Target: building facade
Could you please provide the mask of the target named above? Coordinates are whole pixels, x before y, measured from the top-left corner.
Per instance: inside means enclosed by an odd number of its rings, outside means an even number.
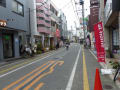
[[[61,39],[64,39],[62,40],[67,39],[67,22],[65,14],[61,11],[60,12],[60,17],[59,15],[60,21],[60,31]]]
[[[40,36],[37,38],[39,38],[39,42],[42,43],[43,47],[49,47],[50,45],[50,36],[51,32],[50,27],[51,29],[51,25],[50,20],[51,22],[50,15],[50,0],[36,0],[36,8],[37,22],[37,31],[38,31]]]
[[[60,35],[57,35],[57,32],[59,32],[59,20],[58,13],[58,9],[52,1],[50,3],[50,12],[51,18],[50,16],[51,20],[51,30],[50,43],[51,47],[55,47],[58,42],[60,38]]]
[[[88,27],[88,32],[90,32],[90,34],[91,46],[94,50],[95,48],[95,43],[94,30],[94,24],[96,24],[99,20],[99,1],[97,0],[90,0],[90,15],[88,17],[89,19],[88,21],[88,25],[87,29]]]
[[[106,42],[107,40],[106,45],[107,45],[106,47],[109,52],[110,57],[114,57],[119,58],[120,50],[120,44],[119,39],[120,41],[119,28],[120,28],[119,25],[120,22],[119,21],[120,4],[120,0],[105,0],[105,2],[104,6],[105,4],[104,13],[105,11],[104,16],[104,26],[105,30],[103,31],[107,32],[107,36],[105,36],[106,38]]]
[[[1,35],[0,40],[0,60],[5,60],[11,58],[19,58],[20,54],[20,44],[22,41],[22,37],[21,33],[23,33],[27,31],[28,29],[27,24],[26,26],[27,22],[26,23],[27,19],[27,16],[25,12],[27,11],[26,8],[26,4],[25,0],[18,0],[20,1],[12,0],[1,0],[0,3],[0,13],[1,11],[0,16],[0,37]],[[3,24],[4,22],[4,26]]]

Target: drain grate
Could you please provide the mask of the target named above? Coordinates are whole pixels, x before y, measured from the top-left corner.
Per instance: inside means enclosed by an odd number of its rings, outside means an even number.
[[[110,85],[104,85],[104,89],[112,89],[114,88]]]

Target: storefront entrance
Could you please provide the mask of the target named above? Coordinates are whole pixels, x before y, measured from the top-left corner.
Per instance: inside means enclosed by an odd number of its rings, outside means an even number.
[[[4,59],[6,59],[14,57],[13,48],[13,35],[11,34],[3,34],[2,40],[3,38],[2,42],[3,40],[3,53]]]

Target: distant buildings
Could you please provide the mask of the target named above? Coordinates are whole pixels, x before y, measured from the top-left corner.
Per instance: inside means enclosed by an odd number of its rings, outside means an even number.
[[[68,33],[67,26],[67,22],[65,14],[61,11],[60,12],[60,17],[59,15],[60,23],[60,34],[62,39],[65,40],[63,39],[68,39],[68,36],[67,38],[69,31]]]

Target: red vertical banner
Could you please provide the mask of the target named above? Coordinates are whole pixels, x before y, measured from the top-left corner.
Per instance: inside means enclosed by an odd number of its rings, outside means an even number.
[[[95,41],[97,53],[98,62],[105,62],[105,55],[104,42],[104,38],[103,27],[102,22],[98,22],[98,23],[94,25],[94,31],[95,37]]]
[[[58,29],[56,29],[56,37],[58,37],[59,39],[60,35],[60,30]]]

